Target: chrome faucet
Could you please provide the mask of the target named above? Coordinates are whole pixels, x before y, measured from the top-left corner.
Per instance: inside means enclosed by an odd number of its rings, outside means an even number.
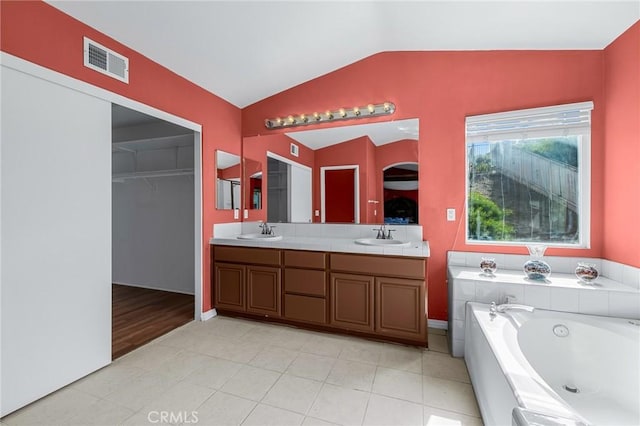
[[[534,312],[535,308],[531,306],[519,304],[505,303],[498,305],[494,302],[492,302],[489,311],[490,316],[493,318],[499,313],[504,313],[511,310],[519,310],[529,312]]]
[[[377,231],[377,234],[376,239],[387,239],[387,237],[385,234],[386,229],[384,224],[383,224],[378,228],[373,228],[374,231]]]
[[[273,233],[272,227],[269,226],[267,222],[264,222],[259,225],[259,226],[262,230],[261,229],[261,234],[266,235],[272,235]]]

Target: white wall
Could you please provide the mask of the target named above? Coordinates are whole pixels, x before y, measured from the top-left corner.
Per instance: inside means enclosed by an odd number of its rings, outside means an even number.
[[[194,183],[193,176],[175,176],[158,178],[125,180],[124,183],[113,183],[113,282],[150,288],[194,294]],[[138,171],[193,167],[193,146],[178,148],[176,162],[176,149],[172,148],[138,152],[137,158]],[[132,171],[134,166],[132,153],[113,153],[113,170],[117,173]]]
[[[5,415],[109,363],[111,357],[111,103],[14,70],[3,65],[1,69],[1,204],[1,276],[0,415]]]

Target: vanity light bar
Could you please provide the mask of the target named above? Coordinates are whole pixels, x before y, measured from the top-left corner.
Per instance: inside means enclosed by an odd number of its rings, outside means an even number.
[[[290,115],[286,117],[278,117],[269,119],[265,119],[265,127],[268,129],[274,129],[300,126],[352,119],[373,117],[392,114],[395,112],[395,105],[391,101],[378,104],[369,104],[364,106],[349,108],[340,108],[336,110],[328,110],[322,113],[316,112],[309,114]]]

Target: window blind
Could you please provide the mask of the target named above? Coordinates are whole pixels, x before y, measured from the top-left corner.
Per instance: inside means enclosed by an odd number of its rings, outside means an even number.
[[[593,101],[546,107],[536,108],[466,117],[466,130],[467,140],[471,142],[526,138],[550,136],[563,136],[571,134],[579,134],[590,131],[591,112],[593,108]]]

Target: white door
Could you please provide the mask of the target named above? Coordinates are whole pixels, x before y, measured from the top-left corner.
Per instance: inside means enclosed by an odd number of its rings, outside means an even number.
[[[0,415],[5,415],[110,363],[111,359],[111,103],[2,66],[0,167],[1,231],[1,343]]]
[[[312,222],[312,177],[310,168],[302,167],[291,165],[290,184],[290,205],[291,211],[290,222]]]

